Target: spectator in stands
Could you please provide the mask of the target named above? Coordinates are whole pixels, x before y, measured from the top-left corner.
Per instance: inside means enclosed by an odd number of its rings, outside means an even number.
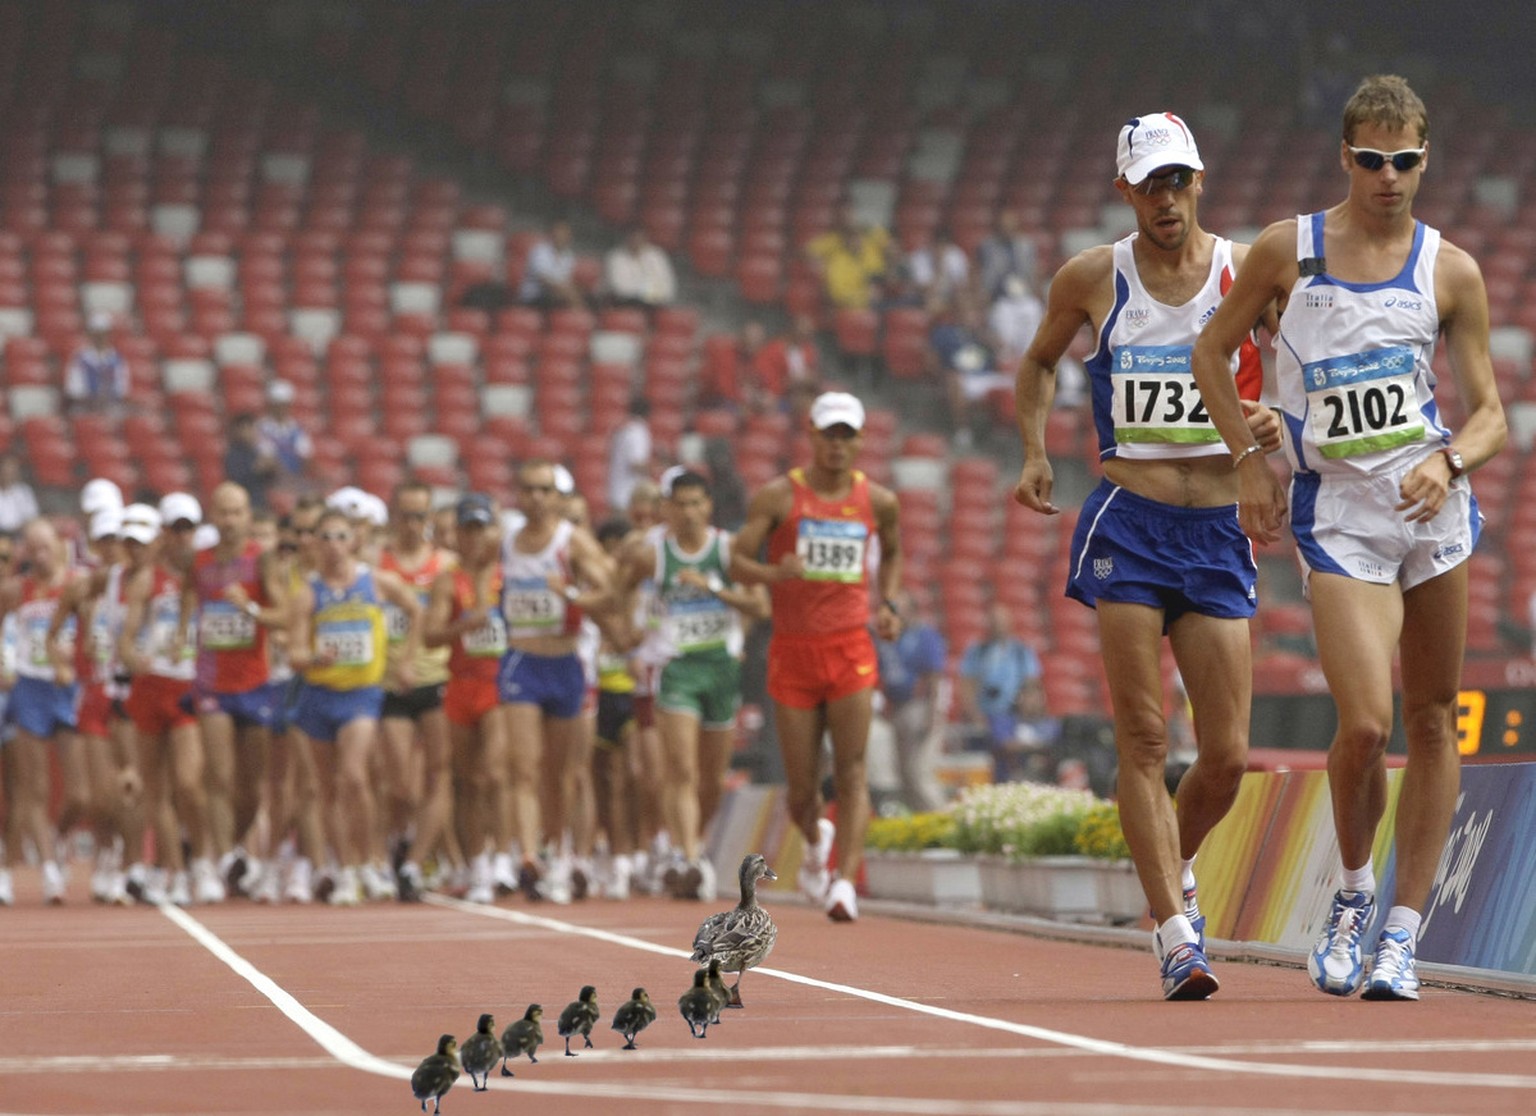
[[[983,297],[991,303],[1003,295],[1006,281],[1011,277],[1021,280],[1027,289],[1032,292],[1039,289],[1038,252],[1033,239],[1023,231],[1018,213],[1011,209],[1003,209],[998,213],[992,233],[978,247],[979,281]]]
[[[676,280],[672,265],[665,251],[650,241],[642,227],[635,225],[627,230],[621,243],[610,250],[605,260],[605,282],[609,300],[613,305],[637,307],[648,310],[672,304],[677,296]]]
[[[861,225],[852,203],[844,203],[840,210],[836,227],[808,241],[804,251],[805,256],[822,280],[827,301],[834,309],[868,309],[883,301],[885,284],[892,265],[892,248],[890,234],[882,227]]]
[[[0,457],[0,533],[11,534],[19,532],[22,527],[40,514],[39,505],[33,488],[23,475],[20,460],[16,455],[7,453]]]
[[[933,316],[944,313],[969,291],[971,284],[970,260],[963,248],[958,245],[948,227],[942,226],[933,234],[919,233],[917,243],[903,256],[896,301],[924,308]]]
[[[716,406],[760,412],[769,409],[774,405],[770,387],[765,383],[767,335],[764,325],[758,319],[748,319],[742,325],[729,359],[720,361],[712,366],[711,382],[701,385],[701,406]]]
[[[293,384],[285,380],[274,380],[268,388],[268,413],[258,422],[258,436],[264,451],[276,461],[278,468],[273,484],[287,487],[301,485],[307,474],[308,465],[313,453],[313,444],[309,435],[290,411],[296,394]]]
[[[997,361],[1000,370],[1011,375],[1018,367],[1044,315],[1044,304],[1018,276],[1009,276],[1004,282],[1001,293],[992,303],[987,312],[987,322],[990,333],[997,346]]]
[[[943,747],[948,708],[948,688],[946,680],[947,644],[916,596],[903,588],[894,600],[902,615],[909,618],[895,640],[878,640],[879,674],[884,702],[884,718],[890,723],[894,738],[899,782],[903,803],[915,813],[940,809],[945,799],[935,774],[935,762]]]
[[[228,445],[224,459],[225,478],[239,485],[248,492],[253,510],[261,512],[269,508],[267,495],[269,487],[279,479],[280,466],[269,446],[259,437],[256,415],[241,413],[233,417],[230,424]]]
[[[110,413],[118,411],[127,399],[130,387],[130,372],[126,361],[113,345],[110,334],[114,321],[109,314],[97,312],[91,315],[87,324],[87,341],[74,353],[66,370],[64,383],[66,407],[72,411],[104,411]]]
[[[788,332],[774,337],[766,343],[756,364],[763,403],[762,410],[777,410],[786,408],[786,399],[797,385],[811,385],[819,391],[820,353],[816,338],[816,325],[814,317],[808,314],[796,314],[792,320]]]
[[[543,308],[577,307],[586,305],[585,296],[576,280],[576,256],[572,229],[568,221],[558,218],[550,223],[547,235],[531,245],[526,259],[519,297],[522,302]]]
[[[724,438],[714,437],[705,442],[703,455],[705,468],[710,479],[713,508],[712,526],[735,533],[746,519],[748,496],[745,482],[736,468],[735,456],[731,443]]]
[[[1012,388],[1012,377],[1000,369],[997,352],[997,343],[984,323],[980,309],[971,297],[963,297],[951,313],[937,320],[929,335],[929,356],[934,375],[944,384],[957,447],[964,449],[971,447],[977,431],[976,408],[992,391]]]
[[[993,603],[988,612],[988,627],[985,635],[965,649],[957,678],[957,700],[961,721],[969,727],[972,734],[994,757],[994,778],[1005,782],[1012,776],[1012,752],[1016,750],[1016,734],[1022,718],[1033,718],[1045,707],[1041,663],[1034,649],[1014,634],[1012,614],[1005,604]]]
[[[607,486],[609,508],[626,508],[636,484],[649,478],[654,464],[653,441],[649,423],[650,405],[645,396],[637,395],[631,400],[628,419],[614,431],[610,438]]]

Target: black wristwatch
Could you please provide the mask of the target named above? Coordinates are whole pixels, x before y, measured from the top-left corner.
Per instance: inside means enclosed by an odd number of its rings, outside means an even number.
[[[1466,466],[1460,453],[1451,446],[1443,446],[1439,451],[1446,459],[1453,480],[1462,477],[1466,472]]]

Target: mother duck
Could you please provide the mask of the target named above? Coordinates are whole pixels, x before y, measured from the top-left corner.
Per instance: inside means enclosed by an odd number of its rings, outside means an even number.
[[[760,853],[750,853],[744,859],[740,868],[740,901],[735,908],[712,916],[703,922],[694,939],[692,961],[702,966],[718,960],[720,970],[739,973],[729,992],[728,1007],[742,1007],[738,986],[746,970],[756,966],[768,955],[776,941],[777,927],[767,910],[757,902],[756,885],[759,879],[777,880],[777,876],[769,867],[765,858]]]

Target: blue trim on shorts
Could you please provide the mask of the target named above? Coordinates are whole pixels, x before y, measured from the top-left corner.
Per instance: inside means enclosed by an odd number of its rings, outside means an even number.
[[[588,683],[578,654],[543,657],[512,648],[503,657],[497,679],[498,700],[503,704],[536,704],[545,716],[562,719],[571,719],[581,715]]]
[[[1321,473],[1293,473],[1290,497],[1292,530],[1303,565],[1309,570],[1347,576],[1352,576],[1322,548],[1315,537],[1316,519],[1316,506],[1321,484]]]
[[[270,729],[274,720],[273,692],[271,683],[264,683],[250,690],[237,693],[206,691],[198,694],[195,700],[196,712],[200,715],[223,713],[231,717],[238,727],[252,726]]]
[[[8,712],[12,722],[17,728],[41,739],[48,739],[61,730],[74,731],[78,725],[77,713],[79,694],[79,684],[63,685],[26,676],[19,676],[13,685]]]
[[[359,719],[378,719],[382,707],[384,692],[380,685],[348,690],[336,690],[306,682],[302,688],[290,716],[290,723],[314,740],[333,743],[341,729],[350,722]]]
[[[1193,508],[1169,505],[1137,495],[1104,480],[1084,502],[1073,537],[1066,596],[1095,608],[1098,601],[1141,604],[1164,612],[1164,629],[1187,612],[1223,619],[1247,619],[1255,613],[1257,570],[1251,546],[1238,521],[1235,504]]]

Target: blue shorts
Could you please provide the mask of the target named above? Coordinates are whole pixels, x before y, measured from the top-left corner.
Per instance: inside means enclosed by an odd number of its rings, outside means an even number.
[[[263,684],[248,691],[239,693],[199,692],[194,699],[194,711],[200,716],[224,713],[231,717],[238,726],[271,727],[274,718],[273,693],[271,684]]]
[[[578,655],[546,656],[533,655],[515,649],[507,651],[502,660],[497,682],[499,701],[504,704],[535,704],[546,716],[562,719],[579,717],[583,709],[587,687],[585,673]]]
[[[77,724],[78,684],[63,686],[52,682],[20,675],[16,680],[11,692],[8,712],[11,720],[17,728],[41,739],[51,738],[58,731],[75,731]]]
[[[341,729],[354,720],[379,718],[383,701],[383,689],[379,685],[349,690],[337,690],[306,683],[302,687],[290,716],[290,723],[315,741],[333,742]]]
[[[1074,533],[1066,595],[1095,608],[1097,601],[1143,604],[1164,611],[1164,630],[1186,612],[1219,618],[1246,619],[1255,613],[1257,571],[1251,544],[1240,528],[1235,504],[1206,508],[1185,508],[1148,500],[1104,480],[1084,503]]]
[[[271,727],[272,732],[279,735],[287,731],[292,719],[292,714],[303,686],[302,678],[295,676],[285,680],[269,682],[268,687],[272,712]]]

